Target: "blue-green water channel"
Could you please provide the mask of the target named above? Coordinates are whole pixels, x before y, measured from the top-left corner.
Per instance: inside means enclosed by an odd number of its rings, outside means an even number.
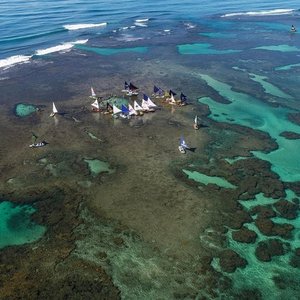
[[[0,202],[0,249],[7,246],[18,245],[22,245],[28,243],[34,242],[41,238],[45,232],[46,228],[31,221],[31,216],[36,210],[32,206],[28,205],[15,205],[8,201]]]
[[[291,182],[300,180],[300,169],[299,158],[300,140],[290,140],[280,136],[280,132],[288,131],[300,133],[300,126],[288,121],[287,114],[294,111],[288,108],[282,107],[273,107],[266,104],[252,96],[241,92],[233,91],[230,85],[217,80],[204,73],[199,76],[212,88],[232,103],[228,104],[223,104],[215,101],[209,97],[204,97],[198,100],[201,102],[208,105],[211,111],[211,118],[219,122],[223,122],[241,125],[266,132],[274,139],[278,145],[278,149],[270,153],[265,153],[258,151],[251,152],[258,158],[268,161],[272,164],[272,170],[278,174],[283,181]]]

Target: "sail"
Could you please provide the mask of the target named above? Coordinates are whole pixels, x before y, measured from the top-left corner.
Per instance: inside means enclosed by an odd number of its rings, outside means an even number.
[[[136,90],[139,89],[130,82],[129,87],[130,90]]]
[[[114,105],[113,106],[113,114],[118,114],[122,112],[122,110],[121,110],[117,107]]]
[[[134,109],[137,111],[143,110],[141,106],[135,101],[134,102]]]
[[[169,96],[173,95],[173,96],[177,95],[174,91],[170,90],[169,91]]]
[[[183,148],[189,149],[189,147],[186,143],[183,137],[181,137],[180,140],[180,146],[185,147]]]
[[[159,92],[159,87],[158,87],[154,85],[153,91],[155,95],[156,94]]]
[[[58,113],[58,111],[53,101],[53,111],[54,115],[56,113]]]
[[[142,103],[142,109],[145,110],[149,110],[149,105],[148,107],[147,100],[146,102],[143,98]]]
[[[129,86],[127,82],[125,81],[124,85],[124,89],[127,90],[129,89]]]
[[[163,97],[165,93],[163,89],[159,88],[158,95],[162,97]]]
[[[129,114],[130,116],[135,115],[137,115],[137,113],[135,109],[129,104],[128,108],[129,110]]]
[[[143,94],[143,99],[146,101],[148,101],[149,97],[145,94]]]
[[[96,93],[94,91],[93,87],[91,87],[91,95],[92,97],[96,97]]]
[[[185,95],[182,93],[181,92],[180,98],[182,103],[187,101],[187,99],[186,95]]]
[[[129,114],[129,110],[123,103],[121,109],[123,114]]]
[[[196,114],[194,121],[195,124],[198,125],[198,116]]]
[[[99,104],[98,100],[95,100],[91,105],[95,108],[99,110]]]
[[[171,97],[170,102],[171,103],[176,103],[176,102],[174,98],[173,94],[172,93],[170,99]]]
[[[149,98],[148,97],[147,103],[150,108],[153,108],[158,106]]]

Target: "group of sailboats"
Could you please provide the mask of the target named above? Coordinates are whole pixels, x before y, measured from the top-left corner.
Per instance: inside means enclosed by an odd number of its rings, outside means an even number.
[[[129,85],[126,80],[124,84],[124,89],[121,91],[123,92],[128,96],[137,96],[139,94],[138,89],[138,87],[137,87],[130,82],[129,81]]]

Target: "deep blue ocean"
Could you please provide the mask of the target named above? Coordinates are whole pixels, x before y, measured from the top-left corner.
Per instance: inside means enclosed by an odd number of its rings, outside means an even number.
[[[235,1],[231,0],[213,1],[208,0],[196,1],[180,1],[176,0],[150,1],[143,0],[137,1],[127,0],[119,1],[87,0],[89,1],[75,0],[58,1],[48,0],[32,0],[28,1],[18,0],[6,1],[0,0],[0,16],[1,20],[0,35],[0,67],[5,67],[15,62],[24,61],[34,54],[46,54],[70,48],[74,42],[85,43],[87,39],[114,31],[128,26],[143,27],[146,23],[135,21],[148,19],[152,21],[150,25],[163,28],[173,22],[183,21],[196,23],[203,18],[233,13],[256,13],[260,15],[285,14],[296,14],[299,8],[299,2],[295,0],[289,1],[261,1],[257,0],[251,1]]]

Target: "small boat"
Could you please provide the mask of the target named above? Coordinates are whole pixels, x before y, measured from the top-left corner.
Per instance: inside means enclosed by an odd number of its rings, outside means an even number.
[[[97,99],[97,96],[95,92],[94,91],[93,87],[91,87],[91,94],[90,98]]]
[[[154,112],[155,110],[154,108],[150,108],[148,104],[148,102],[143,99],[142,102],[142,108],[143,112]]]
[[[161,89],[161,88],[154,85],[153,91],[155,98],[163,98],[165,93],[164,90]]]
[[[181,92],[180,97],[180,101],[179,105],[182,106],[188,105],[187,104],[187,96],[185,95]]]
[[[125,80],[124,86],[124,90],[121,90],[126,93],[127,96],[134,96],[138,95],[138,88],[130,82],[129,85]]]
[[[151,99],[145,94],[143,94],[143,99],[147,104],[150,109],[153,108],[153,109],[158,107],[157,106],[152,100],[151,102]]]
[[[134,101],[134,106],[133,107],[135,111],[136,111],[138,115],[143,115],[143,108],[136,102],[138,101]]]
[[[193,128],[196,130],[200,129],[199,128],[199,119],[197,115],[196,114],[194,121]]]
[[[99,112],[100,110],[99,102],[96,98],[95,101],[91,104],[92,108],[92,111],[95,112]]]
[[[185,151],[191,148],[186,144],[186,143],[183,137],[181,137],[180,139],[180,143],[178,147],[178,148],[180,152],[180,153],[184,154],[187,152]]]
[[[174,105],[178,104],[177,103],[175,99],[174,100],[174,96],[175,95],[171,94],[169,100],[169,104]]]
[[[297,31],[294,25],[292,25],[290,31],[293,32],[297,32]]]
[[[47,145],[47,142],[43,141],[42,142],[34,143],[28,146],[31,148],[37,148],[42,147]]]
[[[53,105],[52,114],[51,112],[50,116],[53,117],[57,114],[58,114],[58,111],[56,107],[54,102],[53,101]]]
[[[123,104],[122,104],[120,116],[121,117],[125,119],[129,119],[130,118],[129,109]]]
[[[113,115],[114,117],[118,117],[121,112],[122,114],[122,110],[120,109],[115,105],[113,105]]]
[[[138,114],[138,112],[129,104],[128,108],[129,110],[129,115],[132,116],[137,116]]]

